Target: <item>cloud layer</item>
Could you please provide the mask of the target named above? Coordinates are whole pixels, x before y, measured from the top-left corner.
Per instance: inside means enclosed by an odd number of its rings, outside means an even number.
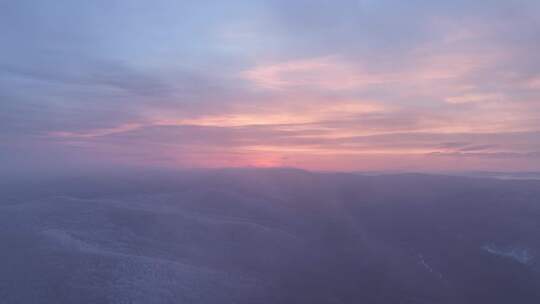
[[[340,170],[540,170],[540,43],[540,6],[537,1],[406,1],[229,1],[221,3],[201,1],[57,1],[48,4],[31,1],[4,1],[0,6],[0,117],[0,160],[15,167],[25,164],[31,166],[58,167],[57,158],[69,159],[75,167],[84,163],[173,167],[268,166],[296,166],[311,169]]]

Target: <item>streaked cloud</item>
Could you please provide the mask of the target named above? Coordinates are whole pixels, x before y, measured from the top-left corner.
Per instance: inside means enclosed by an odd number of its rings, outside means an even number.
[[[365,170],[382,169],[424,170],[540,170],[540,80],[540,18],[538,1],[493,1],[488,5],[459,0],[451,3],[428,1],[254,1],[201,2],[161,0],[149,3],[126,1],[110,2],[61,1],[49,4],[10,0],[0,5],[0,42],[4,47],[0,59],[0,145],[4,153],[1,159],[21,163],[20,154],[33,159],[39,150],[44,163],[54,164],[55,153],[72,159],[75,164],[84,162],[158,165],[169,167],[212,166],[298,166],[310,169]]]

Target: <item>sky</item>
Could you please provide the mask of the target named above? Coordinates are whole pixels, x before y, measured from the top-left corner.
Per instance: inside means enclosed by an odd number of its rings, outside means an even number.
[[[5,171],[57,170],[125,166],[168,168],[261,167],[295,167],[313,170],[358,171],[540,171],[540,0],[481,1],[361,0],[173,1],[103,0],[87,1],[65,0],[48,1],[0,0],[0,163]]]

